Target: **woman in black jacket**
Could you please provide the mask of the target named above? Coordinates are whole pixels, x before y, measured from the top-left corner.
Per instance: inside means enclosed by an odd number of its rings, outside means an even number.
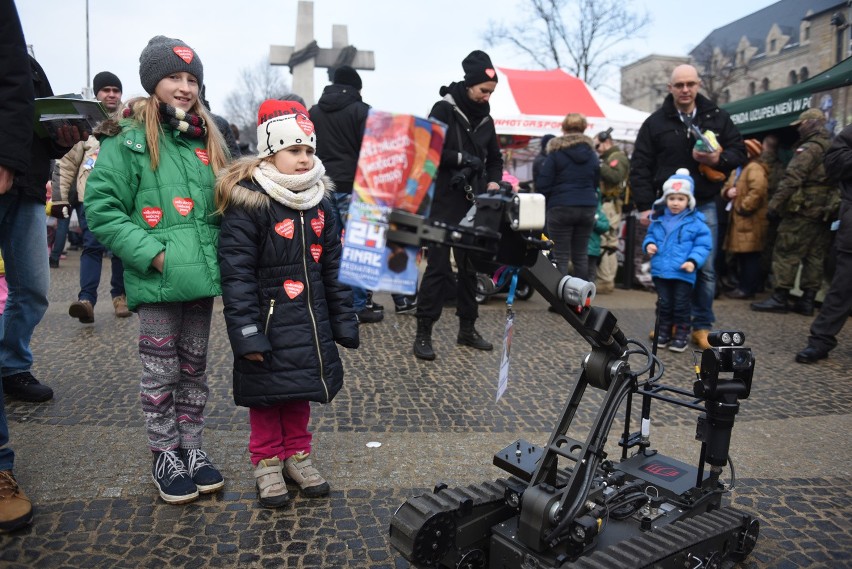
[[[554,256],[557,268],[564,274],[568,274],[569,259],[573,266],[572,276],[588,281],[588,243],[594,224],[598,201],[596,191],[599,184],[600,172],[599,158],[589,137],[583,134],[587,126],[586,117],[577,113],[568,113],[562,123],[563,135],[550,141],[547,146],[547,157],[536,181],[536,190],[546,197],[547,236],[554,242]]]
[[[457,225],[473,204],[473,196],[489,189],[497,189],[502,176],[503,162],[488,101],[497,85],[497,75],[488,55],[476,49],[461,62],[465,73],[464,80],[441,87],[440,93],[443,98],[433,106],[429,116],[446,124],[447,129],[429,218]],[[417,332],[414,344],[414,353],[417,358],[434,361],[435,355],[431,343],[432,326],[440,318],[444,299],[451,294],[446,289],[453,280],[449,247],[441,245],[428,247],[427,266],[418,292],[417,309]],[[483,339],[474,326],[478,313],[478,306],[475,300],[475,271],[469,264],[465,251],[454,249],[454,255],[458,269],[456,314],[460,320],[460,329],[456,343],[482,350],[492,350],[492,344]]]

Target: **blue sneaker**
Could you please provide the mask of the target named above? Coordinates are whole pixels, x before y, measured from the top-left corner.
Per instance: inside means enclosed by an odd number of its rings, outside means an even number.
[[[167,504],[183,504],[191,502],[198,498],[199,492],[188,472],[177,450],[169,451],[154,451],[154,460],[152,472],[152,478],[159,491],[161,497]]]
[[[224,479],[222,475],[209,459],[205,452],[200,449],[183,449],[182,453],[190,478],[197,487],[200,493],[204,494],[216,492],[224,487]]]

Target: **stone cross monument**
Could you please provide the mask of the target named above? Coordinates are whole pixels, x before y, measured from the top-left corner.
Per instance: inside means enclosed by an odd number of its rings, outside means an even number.
[[[314,71],[316,67],[327,68],[330,81],[335,69],[343,65],[348,65],[359,70],[375,70],[374,52],[370,51],[358,51],[355,47],[348,44],[348,34],[346,25],[332,25],[332,45],[331,49],[319,48],[313,36],[313,1],[299,0],[298,7],[295,46],[271,46],[269,60],[271,65],[288,65],[293,76],[292,91],[304,99],[308,107],[315,103],[314,94]]]

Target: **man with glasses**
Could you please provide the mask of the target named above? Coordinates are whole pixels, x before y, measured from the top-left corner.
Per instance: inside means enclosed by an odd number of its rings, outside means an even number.
[[[647,227],[652,204],[661,193],[663,183],[680,168],[687,168],[695,181],[694,195],[697,202],[696,209],[702,213],[713,237],[713,249],[699,272],[693,294],[692,311],[692,340],[701,350],[709,347],[707,336],[715,319],[712,308],[715,291],[715,254],[718,244],[718,225],[717,204],[722,186],[731,171],[744,164],[746,160],[746,151],[742,137],[727,113],[706,97],[699,93],[701,82],[696,69],[690,65],[680,65],[673,70],[668,88],[669,92],[659,109],[650,115],[643,124],[637,137],[631,161],[630,184],[636,206],[640,212],[640,222]],[[690,125],[695,125],[702,133],[713,132],[719,145],[710,152],[705,148],[696,149],[696,137]]]

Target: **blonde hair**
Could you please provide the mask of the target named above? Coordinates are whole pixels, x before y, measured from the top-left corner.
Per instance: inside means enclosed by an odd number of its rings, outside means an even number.
[[[587,127],[587,122],[585,116],[579,113],[569,113],[564,117],[562,124],[562,130],[566,133],[583,133]]]
[[[159,108],[161,102],[157,96],[153,94],[148,97],[134,100],[130,106],[133,118],[142,124],[145,132],[152,170],[156,170],[159,165],[159,138],[162,132]],[[204,140],[209,159],[209,163],[214,172],[218,172],[227,165],[228,161],[226,147],[222,136],[209,113],[198,98],[189,112],[199,115],[205,122],[207,130]]]
[[[272,161],[273,157],[246,156],[238,159],[220,171],[217,177],[214,196],[217,214],[223,214],[227,208],[230,201],[231,194],[235,186],[242,180],[253,178],[254,171],[262,163],[266,161]]]

